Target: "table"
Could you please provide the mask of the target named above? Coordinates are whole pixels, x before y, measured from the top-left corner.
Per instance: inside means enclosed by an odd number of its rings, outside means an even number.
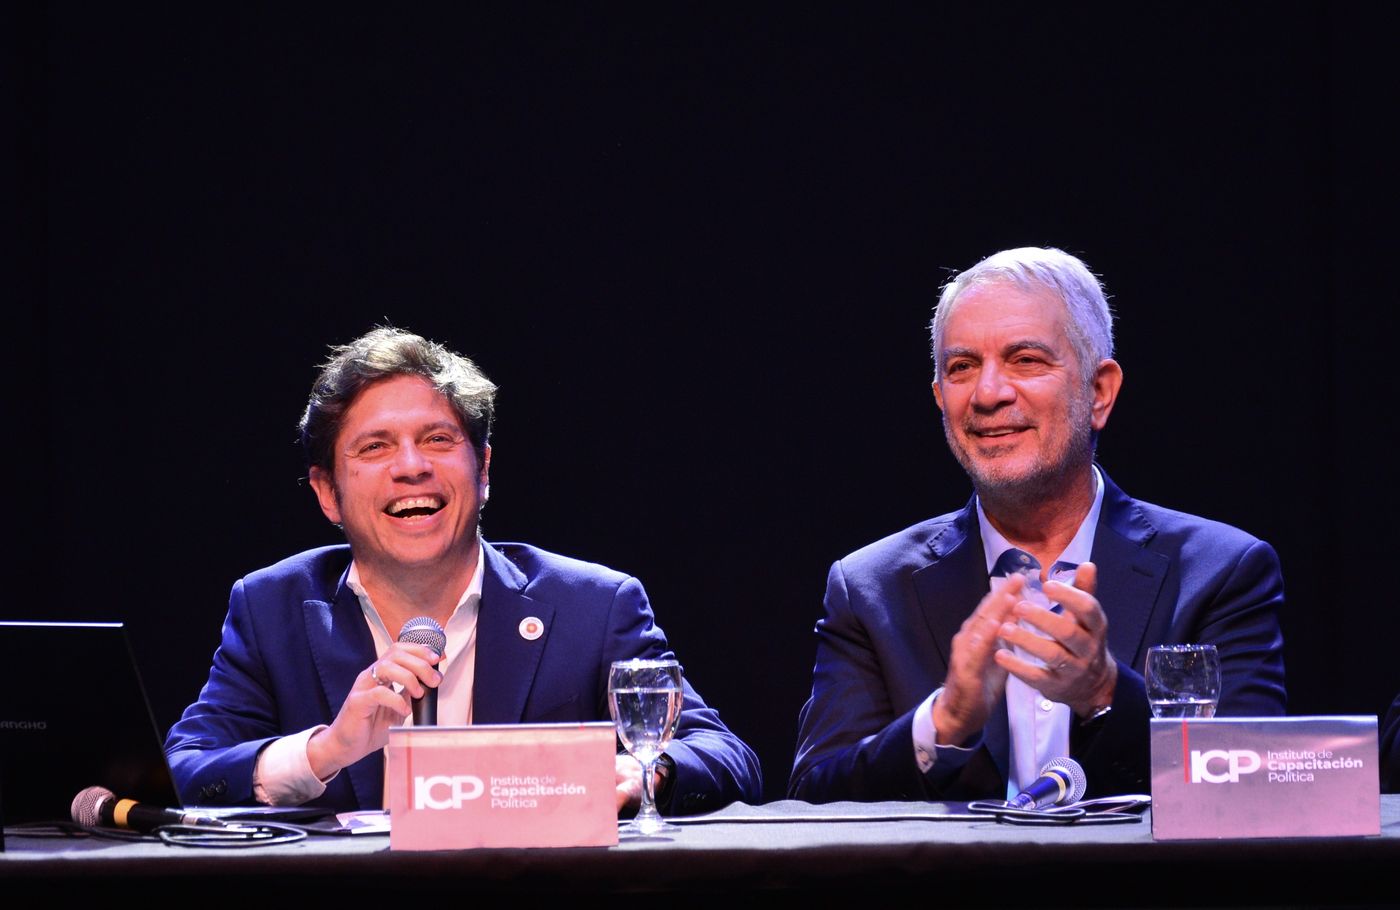
[[[132,843],[89,838],[50,839],[10,832],[0,859],[0,893],[13,895],[22,884],[74,896],[146,893],[199,904],[247,902],[250,898],[341,899],[344,906],[379,906],[366,900],[402,896],[410,889],[425,886],[443,907],[458,893],[495,903],[531,896],[563,898],[642,891],[667,893],[666,904],[707,902],[719,894],[790,892],[852,900],[878,892],[923,893],[940,906],[1122,907],[1284,905],[1367,906],[1400,902],[1400,796],[1384,796],[1381,836],[1365,838],[1152,842],[1148,821],[1124,826],[1025,828],[985,821],[943,821],[901,817],[957,808],[915,803],[842,803],[820,806],[786,800],[757,807],[736,805],[667,839],[627,841],[614,848],[390,852],[386,836],[316,837],[290,844],[240,850],[173,847],[149,840]]]

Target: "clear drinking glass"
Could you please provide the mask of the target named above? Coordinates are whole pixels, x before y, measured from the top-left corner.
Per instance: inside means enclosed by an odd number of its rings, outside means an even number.
[[[1218,652],[1214,645],[1182,644],[1153,646],[1148,652],[1145,679],[1148,699],[1153,715],[1160,718],[1208,718],[1214,716],[1221,690],[1221,676]]]
[[[678,661],[633,659],[611,663],[608,688],[610,709],[621,744],[642,766],[643,776],[642,804],[635,818],[620,830],[620,834],[648,836],[679,831],[678,827],[665,822],[655,807],[655,766],[672,738],[680,718],[683,700],[682,674]]]

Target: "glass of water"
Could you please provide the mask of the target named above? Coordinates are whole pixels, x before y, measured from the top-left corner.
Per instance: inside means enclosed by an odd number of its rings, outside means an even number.
[[[620,834],[649,836],[679,831],[678,827],[664,822],[655,805],[655,766],[674,734],[681,714],[683,699],[682,675],[678,661],[633,659],[611,663],[608,686],[610,710],[622,745],[641,764],[643,773],[642,803],[636,817],[620,830]]]
[[[1214,716],[1221,689],[1221,676],[1218,652],[1214,645],[1181,644],[1152,646],[1147,657],[1145,677],[1148,700],[1154,716],[1160,718],[1209,718]]]

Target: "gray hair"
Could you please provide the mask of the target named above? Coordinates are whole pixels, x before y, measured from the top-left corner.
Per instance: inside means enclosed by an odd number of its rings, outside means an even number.
[[[300,439],[309,465],[333,473],[333,449],[347,410],[363,390],[377,382],[401,375],[420,376],[447,398],[474,448],[479,469],[483,464],[494,414],[495,387],[472,361],[416,334],[392,327],[378,327],[347,344],[331,348],[331,356],[322,366],[299,424]]]
[[[973,286],[1008,281],[1027,291],[1043,289],[1055,294],[1064,302],[1069,317],[1067,327],[1070,342],[1079,360],[1084,382],[1090,382],[1100,361],[1113,357],[1113,316],[1100,281],[1079,258],[1054,248],[1025,247],[994,253],[944,284],[930,327],[935,376],[941,376],[939,358],[945,326],[959,296]]]

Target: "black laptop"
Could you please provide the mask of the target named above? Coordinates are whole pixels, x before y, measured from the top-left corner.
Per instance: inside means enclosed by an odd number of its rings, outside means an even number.
[[[89,786],[103,786],[119,796],[170,808],[180,804],[162,748],[162,737],[156,725],[122,623],[53,623],[0,621],[0,825],[69,820],[73,796]]]
[[[72,799],[91,785],[104,787],[117,796],[163,808],[181,807],[162,745],[163,736],[154,718],[122,623],[61,623],[0,621],[0,831],[7,825],[70,821]],[[184,808],[226,819],[269,822],[307,822],[331,814],[331,809],[302,807],[225,806]]]

